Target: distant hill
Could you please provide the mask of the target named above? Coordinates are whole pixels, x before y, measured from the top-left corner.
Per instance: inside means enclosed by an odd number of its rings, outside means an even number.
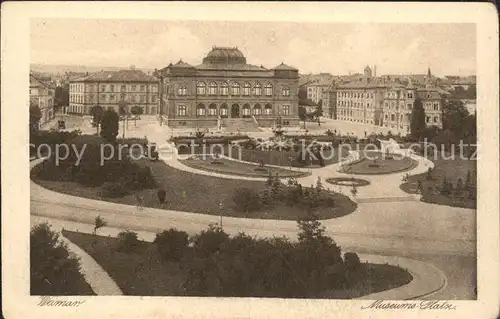
[[[95,66],[73,65],[67,65],[45,64],[40,64],[30,63],[30,70],[41,73],[59,74],[63,74],[67,72],[74,72],[83,73],[87,72],[91,73],[101,71],[101,70],[106,71],[117,71],[127,69],[130,67],[101,67]],[[150,69],[139,69],[147,73],[151,73],[154,71]]]

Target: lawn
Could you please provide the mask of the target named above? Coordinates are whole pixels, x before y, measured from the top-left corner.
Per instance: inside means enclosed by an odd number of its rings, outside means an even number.
[[[374,175],[379,174],[387,174],[406,171],[415,168],[418,164],[416,161],[408,157],[403,157],[397,154],[385,154],[378,152],[362,152],[360,160],[356,161],[348,166],[349,168],[348,172],[351,174]]]
[[[294,167],[303,167],[303,165],[297,161],[300,153],[295,151],[261,150],[256,149],[254,150],[241,148],[237,149],[232,149],[227,147],[223,150],[225,155],[233,158],[245,161],[257,163],[263,162],[264,164],[288,167],[290,166],[290,159],[292,159],[291,166]],[[348,148],[334,148],[323,150],[323,157],[325,166],[337,163],[348,156]],[[313,159],[310,167],[316,168],[320,166],[319,160]]]
[[[420,174],[409,177],[407,182],[400,185],[400,188],[407,193],[414,194],[418,194],[418,181],[421,181],[423,189],[422,201],[437,204],[475,209],[477,205],[475,197],[471,198],[459,199],[452,196],[446,196],[440,193],[444,178],[456,187],[460,178],[464,184],[466,180],[467,172],[470,171],[473,185],[476,185],[475,177],[477,164],[475,160],[470,160],[457,158],[451,159],[444,159],[439,153],[437,158],[428,158],[433,161],[436,167],[431,171],[430,180],[427,176],[427,173]],[[471,191],[477,193],[474,187]]]
[[[117,251],[118,242],[117,238],[97,236],[67,231],[63,231],[64,236],[80,247],[96,260],[118,285],[124,295],[159,296],[184,296],[185,294],[182,288],[182,284],[187,275],[183,263],[191,258],[193,252],[187,251],[182,262],[162,262],[157,252],[156,245],[142,241],[136,252],[128,253]],[[413,278],[408,272],[396,266],[372,264],[363,264],[364,275],[354,286],[344,290],[329,290],[321,294],[318,298],[348,299],[395,288],[409,283]]]
[[[272,167],[260,167],[256,165],[249,164],[222,158],[216,159],[211,156],[201,156],[196,159],[191,159],[181,160],[180,162],[187,166],[197,169],[213,172],[225,174],[253,177],[267,177],[271,173],[274,177],[277,173],[281,177],[285,178],[290,177],[294,177],[296,178],[310,175],[310,173],[290,170],[288,169]]]
[[[135,193],[143,197],[144,206],[157,208],[191,212],[214,215],[219,215],[236,217],[285,220],[296,220],[309,214],[296,206],[289,206],[285,204],[277,204],[271,208],[262,211],[246,212],[236,209],[232,197],[235,190],[239,188],[249,188],[262,191],[266,186],[265,182],[225,179],[185,172],[168,166],[162,161],[155,162],[142,159],[135,163],[150,166],[152,174],[158,185],[166,191],[166,203],[159,204],[156,189],[146,189]],[[75,182],[66,182],[42,180],[38,179],[32,174],[33,180],[40,185],[51,190],[76,196],[113,202],[131,205],[138,204],[133,193],[117,198],[104,198],[100,196],[99,188],[84,186]],[[339,217],[355,212],[357,205],[346,196],[332,193],[331,195],[335,202],[335,207],[322,207],[314,210],[320,219],[327,219]],[[221,202],[223,206],[223,211],[218,210]]]
[[[246,148],[244,146],[219,144],[212,144],[205,147],[192,147],[177,146],[180,154],[190,155],[199,154],[222,153],[226,156],[236,159],[260,164],[262,162],[267,165],[283,166],[284,168],[291,167],[302,167],[305,165],[298,161],[300,154],[298,151],[290,150],[266,150]],[[350,145],[326,149],[322,151],[325,166],[334,164],[346,158],[349,154]],[[320,162],[318,158],[312,158],[311,164],[306,166],[315,168],[320,167]],[[303,148],[306,149],[310,145],[306,143]],[[312,154],[312,150],[309,147],[309,150]],[[298,145],[302,147],[300,143]]]

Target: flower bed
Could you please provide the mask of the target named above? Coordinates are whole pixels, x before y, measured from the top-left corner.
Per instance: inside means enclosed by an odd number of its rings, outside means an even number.
[[[418,165],[418,162],[408,157],[397,154],[385,154],[378,152],[360,152],[361,159],[346,165],[344,171],[345,173],[354,174],[366,175],[387,174],[401,172],[413,169]]]
[[[360,187],[369,185],[371,183],[368,181],[363,179],[353,178],[327,178],[326,181],[327,183],[340,186]]]

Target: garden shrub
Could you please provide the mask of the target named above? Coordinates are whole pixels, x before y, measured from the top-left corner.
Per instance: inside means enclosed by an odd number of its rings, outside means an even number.
[[[346,269],[350,271],[354,271],[358,270],[361,266],[361,263],[358,255],[357,254],[357,253],[346,252],[344,255],[344,263],[346,267]]]
[[[69,252],[67,245],[60,241],[60,237],[58,232],[53,231],[47,223],[32,226],[30,233],[30,256],[29,260],[30,264],[30,291],[31,295],[81,295],[82,291],[78,288],[85,284],[85,280],[81,272],[81,266],[78,258]]]
[[[223,231],[222,227],[215,225],[210,225],[208,229],[203,231],[196,235],[192,238],[193,246],[195,253],[199,256],[207,257],[221,250],[223,246],[227,244],[229,240],[229,235]]]
[[[184,253],[189,243],[188,239],[188,235],[185,231],[180,231],[174,228],[172,228],[157,234],[153,243],[156,244],[158,252],[161,257],[163,261],[180,261],[184,255]]]
[[[117,250],[123,252],[132,252],[136,250],[139,243],[138,237],[137,233],[130,231],[122,231],[117,235],[118,243]]]
[[[234,191],[233,197],[233,201],[236,205],[238,209],[244,212],[249,212],[257,210],[260,208],[260,198],[259,194],[256,190],[248,188],[239,188]]]
[[[157,192],[157,196],[160,203],[164,203],[166,198],[166,191],[163,189],[159,189]]]

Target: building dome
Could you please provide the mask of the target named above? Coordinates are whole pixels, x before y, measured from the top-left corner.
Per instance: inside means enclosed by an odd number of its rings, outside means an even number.
[[[203,60],[203,63],[218,64],[216,63],[237,64],[246,64],[246,59],[242,52],[236,47],[218,47],[214,46],[212,49]]]

